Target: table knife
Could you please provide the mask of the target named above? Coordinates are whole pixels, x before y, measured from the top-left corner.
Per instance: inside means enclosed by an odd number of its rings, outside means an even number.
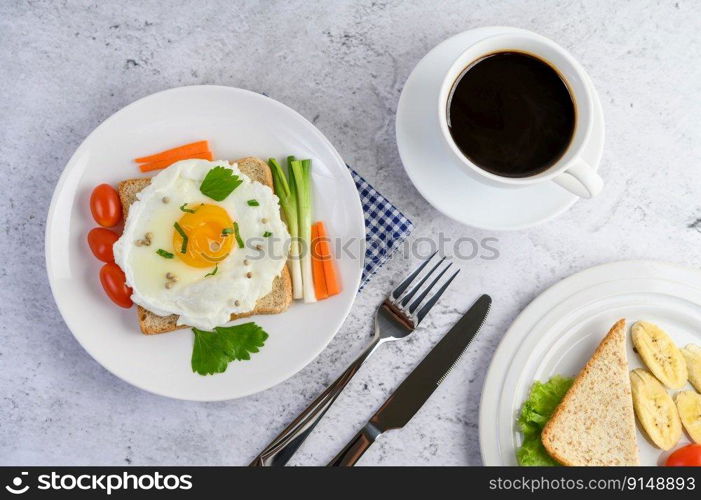
[[[329,466],[353,466],[381,433],[389,430],[401,428],[414,416],[445,378],[480,329],[489,312],[492,300],[489,295],[482,295],[468,311],[437,344],[385,402],[357,434],[329,464]]]

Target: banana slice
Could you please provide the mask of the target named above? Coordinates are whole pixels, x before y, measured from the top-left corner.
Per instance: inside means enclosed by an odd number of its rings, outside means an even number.
[[[682,349],[681,350],[682,354],[686,362],[688,373],[688,379],[697,391],[701,392],[701,347],[693,344],[689,344]]]
[[[701,444],[701,395],[691,390],[683,391],[676,394],[674,399],[677,406],[678,412],[684,427],[693,441]]]
[[[670,338],[667,333],[657,326],[649,322],[639,321],[632,326],[632,337],[633,343],[638,353],[649,370],[666,386],[672,389],[679,389],[686,384],[688,374],[685,360],[679,349]]]
[[[660,382],[646,370],[636,369],[631,372],[631,386],[635,413],[644,430],[655,445],[664,450],[668,450],[675,446],[681,437],[682,429],[678,411],[672,399]]]

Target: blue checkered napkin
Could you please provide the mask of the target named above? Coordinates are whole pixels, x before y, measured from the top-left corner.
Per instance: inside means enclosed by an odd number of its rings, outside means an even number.
[[[354,170],[348,166],[349,170],[358,190],[364,214],[366,230],[366,249],[363,272],[360,287],[360,291],[364,287],[381,266],[387,261],[409,235],[414,227],[413,223],[406,217]]]

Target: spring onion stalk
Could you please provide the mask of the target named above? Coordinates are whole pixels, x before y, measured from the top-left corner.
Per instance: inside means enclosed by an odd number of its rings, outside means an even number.
[[[300,242],[304,251],[301,257],[301,267],[303,286],[303,291],[304,303],[316,302],[312,268],[311,241],[312,207],[311,160],[290,160],[291,173],[290,177],[294,177],[295,188],[297,192],[298,226]]]
[[[296,160],[295,156],[291,155],[287,157],[287,175],[290,193],[290,198],[295,202],[295,212],[294,217],[296,217],[295,228],[296,233],[292,243],[295,248],[295,271],[297,278],[297,290],[295,294],[293,289],[293,298],[298,299],[303,299],[304,295],[304,283],[302,267],[302,254],[303,250],[299,232],[299,197],[296,183],[291,166],[292,162]]]
[[[268,162],[273,176],[275,193],[278,197],[286,220],[291,239],[288,263],[288,267],[292,278],[293,294],[293,299],[299,299],[303,298],[303,287],[300,258],[299,253],[297,201],[296,190],[294,185],[292,176],[290,171],[290,183],[288,184],[287,177],[281,166],[275,158],[269,158]]]

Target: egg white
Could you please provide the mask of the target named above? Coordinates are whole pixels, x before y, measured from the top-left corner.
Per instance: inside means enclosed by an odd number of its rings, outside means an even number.
[[[125,273],[127,283],[133,290],[132,300],[153,313],[163,316],[174,314],[179,315],[178,323],[208,329],[228,323],[231,313],[245,313],[253,310],[257,300],[271,292],[274,278],[280,274],[286,262],[290,236],[280,216],[279,200],[270,188],[243,175],[236,164],[230,165],[227,161],[185,160],[174,164],[153,177],[150,185],[137,194],[137,201],[131,205],[122,236],[114,245],[115,261]],[[192,207],[201,203],[217,205],[225,209],[233,221],[238,223],[239,233],[245,244],[245,248],[240,248],[234,243],[230,255],[219,264],[216,275],[204,277],[215,268],[197,268],[189,266],[177,257],[177,250],[173,248],[174,225],[184,214],[179,207],[185,203]],[[200,192],[202,180],[212,168],[218,166],[230,167],[243,182],[221,203],[209,198]],[[149,231],[153,235],[149,247],[136,245]],[[165,286],[167,272],[177,276],[177,281],[170,289]],[[167,259],[155,253],[159,248],[175,254],[175,258]],[[259,206],[249,206],[247,202],[253,199],[259,202]],[[262,235],[267,232],[273,233],[269,238]]]

